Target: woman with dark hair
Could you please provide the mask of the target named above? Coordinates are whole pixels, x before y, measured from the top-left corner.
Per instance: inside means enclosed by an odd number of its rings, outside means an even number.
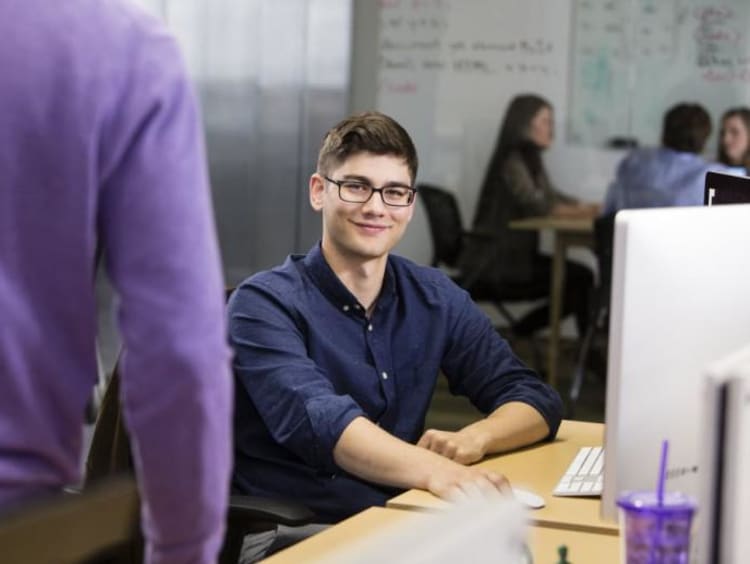
[[[502,292],[510,298],[533,299],[549,296],[551,258],[538,252],[538,233],[512,230],[508,226],[510,221],[527,217],[550,215],[570,217],[593,217],[598,211],[598,206],[578,203],[575,199],[556,190],[551,183],[544,166],[541,153],[551,145],[554,133],[552,108],[549,102],[536,95],[524,94],[514,98],[509,105],[482,185],[473,223],[473,230],[495,234],[492,241],[473,241],[467,247],[462,258],[464,272],[479,270],[480,283],[502,288]],[[565,293],[563,304],[563,314],[575,313],[578,329],[582,336],[586,324],[589,294],[593,281],[592,273],[583,265],[568,261],[566,268]],[[545,306],[534,310],[522,319],[513,329],[518,335],[527,335],[547,325],[549,318],[549,309]]]
[[[718,161],[732,167],[743,167],[746,171],[750,171],[750,108],[744,107],[736,107],[726,111],[721,119],[721,127],[719,140]]]

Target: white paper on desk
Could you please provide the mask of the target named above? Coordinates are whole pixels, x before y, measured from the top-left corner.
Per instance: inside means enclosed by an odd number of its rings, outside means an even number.
[[[527,562],[525,544],[527,524],[526,510],[519,502],[511,498],[494,497],[457,502],[447,508],[431,512],[415,512],[413,516],[398,519],[394,525],[377,531],[333,554],[326,555],[325,562],[329,564],[400,564],[454,564],[458,562],[469,562],[473,564],[520,563]]]

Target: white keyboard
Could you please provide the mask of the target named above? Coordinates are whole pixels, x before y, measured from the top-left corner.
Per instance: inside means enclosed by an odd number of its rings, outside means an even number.
[[[582,447],[553,491],[554,496],[599,496],[602,492],[602,487],[604,452],[602,447]]]

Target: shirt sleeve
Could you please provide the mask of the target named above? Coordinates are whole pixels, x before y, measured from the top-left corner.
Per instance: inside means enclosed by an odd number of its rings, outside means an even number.
[[[366,415],[351,396],[338,393],[324,371],[310,357],[307,351],[304,327],[296,321],[295,311],[290,299],[281,299],[270,287],[258,282],[249,282],[238,288],[229,304],[230,339],[235,350],[234,371],[242,387],[237,392],[248,394],[273,439],[317,470],[331,472],[338,470],[333,457],[334,448],[344,430],[357,417]]]
[[[223,284],[206,169],[206,159],[196,101],[174,42],[167,36],[149,37],[133,51],[127,74],[102,135],[100,153],[99,233],[108,272],[120,300],[118,321],[124,344],[121,396],[142,496],[142,522],[146,543],[146,562],[214,562],[222,543],[231,467],[231,422],[232,386],[223,301]]]
[[[558,393],[529,368],[514,354],[509,345],[496,331],[488,317],[483,313],[463,290],[455,287],[453,301],[456,314],[442,368],[449,381],[451,392],[466,396],[483,414],[489,414],[503,404],[511,402],[522,402],[536,409],[545,420],[550,430],[548,440],[555,437],[562,418],[562,402]]]
[[[618,164],[616,170],[615,177],[609,185],[606,193],[602,211],[602,215],[606,215],[614,213],[625,207],[624,202],[624,189],[623,180],[627,177],[629,164],[635,158],[636,152],[631,152],[622,159]]]
[[[602,210],[602,215],[607,215],[617,212],[617,200],[616,195],[620,189],[618,185],[618,181],[616,179],[610,183],[606,193]]]

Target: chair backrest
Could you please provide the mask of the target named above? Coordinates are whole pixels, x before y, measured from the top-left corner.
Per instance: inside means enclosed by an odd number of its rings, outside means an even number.
[[[594,222],[594,230],[595,252],[599,269],[600,283],[600,288],[608,297],[610,292],[611,284],[613,257],[613,246],[615,215],[614,213],[597,218]]]
[[[455,266],[462,248],[462,238],[463,226],[457,201],[452,193],[442,188],[428,184],[419,184],[417,187],[419,198],[423,203],[427,213],[430,232],[433,244],[433,254],[432,265],[437,266],[442,263],[448,266]]]

